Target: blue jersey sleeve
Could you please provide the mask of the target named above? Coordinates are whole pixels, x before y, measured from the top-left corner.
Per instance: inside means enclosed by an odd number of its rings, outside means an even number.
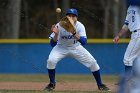
[[[57,42],[54,41],[52,37],[50,40],[50,44],[52,47],[56,46]]]
[[[80,36],[80,39],[78,40],[82,45],[86,45],[87,43],[87,38],[84,36]]]

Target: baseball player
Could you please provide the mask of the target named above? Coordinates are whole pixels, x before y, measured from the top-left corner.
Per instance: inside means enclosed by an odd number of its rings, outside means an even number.
[[[68,56],[71,57],[75,58],[77,60],[82,64],[86,66],[86,67],[90,69],[93,75],[94,76],[97,83],[98,89],[101,90],[110,91],[108,87],[104,84],[102,82],[100,75],[100,68],[93,56],[81,45],[85,45],[87,42],[87,38],[85,28],[83,24],[77,20],[78,16],[78,13],[76,9],[68,9],[66,13],[66,16],[69,16],[74,21],[74,25],[76,29],[76,32],[72,33],[71,33],[67,31],[62,27],[60,26],[60,22],[55,25],[53,25],[51,29],[53,33],[50,36],[50,43],[53,48],[48,58],[47,62],[48,76],[49,74],[50,83],[44,89],[49,91],[54,89],[56,84],[55,77],[55,69],[58,62],[62,59]]]
[[[118,43],[121,36],[122,36],[128,31],[129,31],[133,34],[131,34],[131,39],[127,47],[124,57],[123,62],[124,60],[125,70],[126,74],[129,75],[132,70],[133,63],[136,58],[140,56],[138,56],[140,53],[140,7],[138,6],[134,6],[130,5],[128,8],[127,13],[127,15],[123,26],[119,33],[116,35],[114,39],[113,38],[114,43]]]

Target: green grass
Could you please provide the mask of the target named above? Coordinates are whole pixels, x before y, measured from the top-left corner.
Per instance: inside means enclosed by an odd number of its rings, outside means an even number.
[[[33,82],[45,82],[49,80],[47,75],[39,74],[0,74],[0,82],[7,82],[11,81],[18,82],[30,82],[28,81]],[[72,82],[70,81],[75,82],[79,81],[82,82],[95,81],[92,75],[84,74],[77,74],[79,75],[73,74],[75,75],[71,74],[60,74],[56,75],[56,80],[61,81],[68,81]],[[117,80],[118,80],[118,76],[112,75],[103,75],[102,78],[105,82],[113,82]]]
[[[39,74],[0,74],[0,82],[7,82],[11,81],[12,83],[12,81],[17,82],[46,82],[48,80],[48,76],[47,75]]]

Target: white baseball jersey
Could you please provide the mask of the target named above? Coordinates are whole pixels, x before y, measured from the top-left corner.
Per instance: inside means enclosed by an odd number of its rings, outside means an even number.
[[[132,32],[131,37],[131,39],[126,50],[124,57],[124,64],[128,66],[132,66],[134,61],[135,61],[135,59],[139,57],[140,53],[140,7],[136,6],[129,6],[127,15],[126,19],[125,24],[128,24],[128,27],[131,32]]]
[[[125,19],[125,24],[127,24],[130,31],[132,32],[136,30],[140,29],[140,7],[138,6],[129,6],[127,12],[126,21]]]
[[[59,25],[59,24],[60,23],[56,24],[56,28],[57,27],[59,31],[57,44],[52,50],[47,61],[47,68],[50,69],[55,69],[57,63],[62,59],[68,56],[69,57],[75,58],[77,60],[88,68],[93,72],[99,70],[100,68],[93,56],[81,45],[79,41],[77,41],[71,33],[66,31],[66,30]],[[83,24],[81,22],[77,21],[75,25],[76,31],[76,33],[80,36],[85,36],[86,38],[86,33],[85,28]],[[50,36],[50,38],[53,38],[55,34],[56,33],[52,33]]]
[[[63,28],[58,24],[60,23],[57,23],[56,26],[58,28],[59,32],[58,40],[57,44],[59,45],[68,46],[76,46],[80,44],[81,43],[77,41],[72,35],[72,33],[68,32]],[[81,22],[77,21],[75,25],[76,31],[77,34],[81,36],[85,36],[86,37],[85,27],[84,26]],[[53,38],[55,34],[53,32],[50,36],[50,38]]]

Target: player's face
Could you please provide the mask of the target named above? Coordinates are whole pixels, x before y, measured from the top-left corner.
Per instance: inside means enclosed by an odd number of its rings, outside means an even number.
[[[72,17],[72,19],[75,23],[77,20],[77,16],[76,16],[72,14],[68,14],[70,15],[66,15],[69,16],[71,19]]]

